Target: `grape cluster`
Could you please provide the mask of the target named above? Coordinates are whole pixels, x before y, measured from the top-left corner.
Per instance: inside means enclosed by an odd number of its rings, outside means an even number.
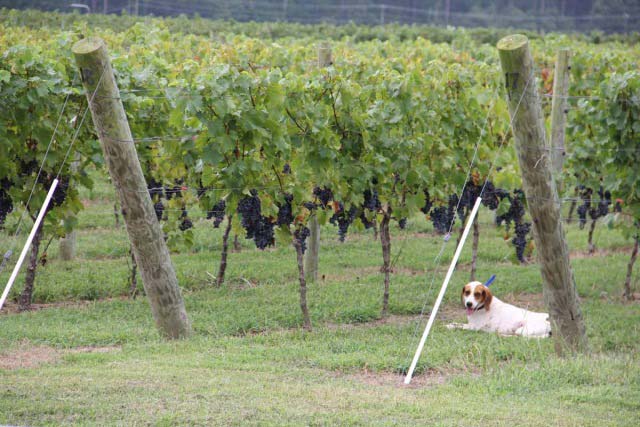
[[[503,189],[495,187],[495,185],[491,181],[487,181],[485,185],[484,191],[482,194],[482,204],[487,207],[491,210],[495,210],[498,208],[500,201],[509,196],[509,192]]]
[[[247,232],[247,238],[253,238],[253,232],[256,228],[260,220],[261,212],[261,206],[260,201],[255,190],[251,190],[251,195],[245,197],[239,201],[237,210],[241,217],[241,225]]]
[[[577,213],[579,218],[579,228],[583,229],[587,221],[587,217],[588,213],[591,208],[591,198],[593,191],[591,188],[586,188],[583,186],[579,186],[579,190],[580,196],[582,203],[577,209]]]
[[[612,197],[610,191],[603,191],[603,187],[601,185],[598,192],[600,199],[597,206],[594,210],[597,212],[597,216],[593,212],[591,215],[593,219],[597,219],[598,217],[602,217],[606,216],[609,212],[609,208],[612,203]]]
[[[309,235],[310,235],[310,231],[307,227],[303,226],[304,227],[298,227],[294,232],[294,237],[300,246],[301,248],[302,253],[304,254],[306,250],[306,240]]]
[[[162,199],[170,200],[173,198],[182,198],[183,180],[175,180],[175,185],[173,187],[169,186],[165,186],[159,181],[152,177],[149,178],[146,178],[147,184],[147,189],[152,201],[155,214],[158,221],[166,220],[167,216],[165,215],[166,209]],[[192,220],[188,216],[188,211],[183,206],[178,227],[183,232],[194,227]],[[199,188],[198,192],[199,196],[204,195],[204,188]]]
[[[447,207],[443,206],[433,208],[430,214],[431,220],[436,231],[442,234],[447,233],[455,223],[455,211],[459,200],[457,195],[453,193],[449,198]]]
[[[593,193],[593,189],[582,186],[578,186],[578,190],[583,203],[578,207],[577,211],[579,218],[579,228],[583,229],[587,221],[587,214],[594,221],[601,217],[605,216],[609,213],[610,207],[612,204],[612,196],[609,191],[605,191],[601,185],[598,191],[599,200],[596,204],[592,199]]]
[[[333,200],[333,194],[330,188],[325,187],[319,188],[321,187],[315,187],[313,191],[313,195],[320,201],[322,208],[327,208],[329,202]]]
[[[173,182],[176,184],[172,187],[164,187],[164,191],[166,199],[170,200],[175,197],[176,198],[181,198],[182,196],[182,188],[183,180],[181,179],[177,179]]]
[[[375,222],[368,219],[364,210],[363,208],[360,212],[359,216],[358,216],[365,228],[365,229],[369,229],[373,227],[375,224]]]
[[[482,196],[482,204],[491,210],[495,210],[498,208],[500,201],[510,194],[506,191],[496,187],[491,181],[487,181],[483,185],[475,184],[473,180],[469,180],[466,184],[462,195],[460,199],[458,210],[458,215],[461,221],[464,222],[474,205],[478,197]]]
[[[339,238],[340,242],[344,242],[349,226],[353,222],[357,215],[358,211],[353,205],[349,210],[345,210],[342,203],[338,203],[337,209],[333,216],[330,219],[330,223],[338,226]]]
[[[162,221],[165,208],[164,204],[162,203],[162,199],[164,196],[164,190],[162,184],[158,181],[157,181],[152,177],[146,179],[148,192],[153,203],[154,211],[159,222],[161,219]]]
[[[180,231],[185,231],[193,227],[193,224],[191,220],[188,216],[188,214],[187,210],[183,208],[182,211],[181,218],[182,220],[179,226]]]
[[[425,188],[423,191],[425,196],[425,204],[420,210],[426,215],[429,213],[433,205],[433,201],[430,199],[430,195],[429,190]]]
[[[52,196],[51,201],[51,206],[56,207],[61,206],[64,202],[66,198],[69,187],[69,177],[60,177],[58,184],[55,189]]]
[[[377,213],[382,207],[382,205],[379,199],[377,190],[370,190],[368,189],[363,192],[364,199],[363,203],[359,210],[358,217],[361,221],[366,229],[372,228],[375,224],[375,222],[370,220],[369,219],[366,214],[366,211]]]
[[[442,234],[448,233],[449,228],[450,223],[451,225],[451,219],[448,218],[447,213],[447,208],[443,206],[433,208],[430,214],[430,217],[436,231]]]
[[[285,174],[291,174],[291,168],[289,163],[285,163],[285,165],[283,167],[282,173]]]
[[[290,194],[284,194],[284,203],[278,204],[278,211],[276,223],[279,226],[287,226],[291,224],[294,219],[292,211],[292,207],[291,203],[294,197]]]
[[[161,199],[164,195],[163,187],[161,183],[157,181],[153,178],[151,178],[147,180],[147,186],[149,194],[153,201],[156,197]]]
[[[401,230],[404,230],[406,228],[407,222],[407,218],[402,218],[398,221],[398,225]]]
[[[69,187],[69,178],[64,176],[59,178],[59,181],[52,195],[50,204],[47,208],[47,212],[54,208],[62,205],[66,199]],[[42,172],[37,181],[44,186],[48,190],[52,185],[54,180],[54,176],[50,174]]]
[[[525,261],[524,255],[527,243],[527,236],[531,229],[531,223],[524,222],[525,208],[524,204],[525,196],[523,190],[515,189],[512,195],[499,193],[501,198],[508,198],[510,201],[510,208],[506,213],[496,216],[496,223],[499,227],[504,221],[507,231],[512,221],[515,225],[515,235],[511,242],[515,247],[517,259],[523,264]]]
[[[253,238],[257,248],[263,250],[269,246],[273,246],[275,242],[274,228],[274,224],[267,217],[261,216],[256,229],[253,234]]]
[[[515,237],[512,239],[512,243],[515,247],[516,251],[516,255],[519,261],[523,263],[525,262],[524,253],[526,248],[527,242],[527,235],[530,231],[531,227],[531,224],[527,222],[517,222],[515,226]]]
[[[523,201],[524,199],[524,194],[522,190],[518,189],[513,191],[513,195],[508,193],[502,197],[507,198],[510,202],[510,207],[508,211],[503,214],[495,216],[496,225],[500,226],[504,221],[505,227],[508,230],[512,222],[517,224],[521,222],[523,217],[525,214],[525,209]]]
[[[0,227],[4,222],[7,215],[12,212],[13,208],[13,202],[8,192],[11,186],[11,182],[7,178],[3,178],[0,182]]]
[[[364,196],[363,209],[366,209],[372,212],[377,212],[383,207],[379,199],[377,190],[370,191],[372,190],[368,189],[364,191]]]
[[[258,249],[263,249],[274,244],[274,226],[275,224],[261,214],[261,204],[256,190],[251,190],[251,195],[245,197],[239,201],[237,210],[241,217],[241,224],[246,232],[246,239],[253,239]]]
[[[458,203],[457,214],[461,222],[464,223],[474,204],[481,191],[481,186],[475,185],[472,181],[468,181],[464,188],[464,189]]]
[[[159,202],[154,203],[154,209],[156,216],[158,220],[159,221],[163,219],[164,207],[163,203],[161,201],[157,201]]]
[[[38,171],[39,167],[39,163],[35,160],[31,160],[26,162],[24,161],[20,161],[19,170],[20,168],[20,174],[24,176],[29,176]]]
[[[214,218],[213,224],[214,228],[218,228],[222,222],[225,216],[226,204],[225,200],[221,199],[214,205],[212,209],[207,212],[207,219]]]

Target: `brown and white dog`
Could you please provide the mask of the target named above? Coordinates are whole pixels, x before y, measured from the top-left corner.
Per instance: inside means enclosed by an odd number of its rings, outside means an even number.
[[[451,324],[446,326],[450,329],[458,329],[476,330],[490,332],[497,332],[504,335],[517,335],[527,337],[543,338],[551,335],[551,327],[548,314],[528,311],[506,303],[493,296],[489,288],[477,281],[466,284],[463,288],[461,296],[462,303],[466,310],[468,324]]]

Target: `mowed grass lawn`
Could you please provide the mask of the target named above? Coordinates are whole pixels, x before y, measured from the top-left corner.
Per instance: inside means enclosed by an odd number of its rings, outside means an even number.
[[[600,252],[587,257],[587,232],[572,224],[567,229],[589,338],[590,354],[564,358],[556,357],[551,340],[530,340],[444,328],[446,321],[464,321],[464,313],[458,306],[459,289],[469,278],[470,244],[465,250],[411,386],[404,386],[402,372],[406,371],[427,318],[419,313],[430,310],[454,250],[455,238],[447,244],[438,269],[433,262],[443,243],[423,217],[411,218],[407,230],[392,229],[392,251],[396,261],[392,278],[390,319],[380,320],[382,291],[381,248],[370,232],[353,232],[344,244],[339,243],[335,227],[322,228],[321,279],[310,286],[308,296],[314,332],[301,331],[294,249],[281,246],[260,253],[242,238],[243,251],[230,254],[226,285],[220,288],[212,286],[220,255],[221,233],[204,220],[195,220],[195,246],[172,254],[195,333],[188,339],[168,343],[157,335],[145,297],[128,299],[128,241],[123,228],[115,229],[111,191],[103,184],[85,195],[87,208],[80,216],[77,260],[68,263],[57,260],[57,243],[51,245],[46,266],[38,269],[35,297],[38,310],[17,314],[12,303],[0,316],[0,425],[272,425],[605,426],[636,426],[640,417],[640,304],[620,301],[631,244],[616,231],[599,224],[594,238]],[[513,264],[513,248],[503,238],[504,231],[489,225],[492,213],[483,211],[478,268],[481,281],[497,273],[494,292],[503,300],[543,311],[538,266]],[[11,247],[11,218],[7,231],[0,232],[0,251]],[[9,271],[0,274],[2,287],[6,283]],[[11,297],[20,291],[22,275]]]

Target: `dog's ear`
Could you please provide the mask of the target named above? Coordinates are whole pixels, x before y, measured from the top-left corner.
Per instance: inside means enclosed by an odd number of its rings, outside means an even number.
[[[468,285],[464,285],[461,292],[461,302],[464,307],[464,302],[465,292],[467,288]]]
[[[485,286],[483,286],[482,293],[484,301],[484,304],[485,310],[489,311],[493,297],[491,291]]]

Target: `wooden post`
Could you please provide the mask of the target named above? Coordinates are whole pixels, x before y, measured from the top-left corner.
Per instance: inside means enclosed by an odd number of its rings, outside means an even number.
[[[634,238],[634,245],[632,251],[631,257],[627,267],[627,273],[624,286],[624,291],[623,295],[625,299],[629,301],[633,299],[633,295],[631,287],[631,282],[633,271],[633,266],[636,261],[638,253],[640,241],[640,235],[636,235]]]
[[[60,239],[59,246],[59,252],[61,260],[70,261],[74,259],[76,250],[77,234],[76,230],[71,230],[73,231],[68,232],[64,237]]]
[[[144,288],[149,299],[155,322],[162,334],[169,338],[177,338],[189,335],[191,329],[168,249],[163,238],[162,230],[156,216],[138,158],[105,45],[102,39],[91,37],[77,42],[72,49],[79,67],[96,130],[102,146],[106,164],[120,200],[124,220],[128,234],[141,275]]]
[[[303,264],[303,255],[301,243],[293,236],[293,245],[296,251],[296,257],[298,268],[299,276],[299,280],[300,304],[301,310],[303,317],[303,329],[307,331],[311,331],[312,327],[308,307],[306,295],[307,295],[307,290],[304,267]]]
[[[472,252],[472,256],[470,277],[470,281],[475,281],[476,279],[477,263],[477,259],[479,243],[479,235],[480,235],[478,219],[477,220],[477,216],[473,223],[473,233]]]
[[[309,219],[308,227],[310,231],[307,248],[304,258],[304,268],[306,281],[310,283],[317,281],[319,266],[320,234],[320,227],[317,216],[314,212]],[[332,63],[332,56],[331,47],[328,42],[323,42],[318,47],[318,67],[329,67]]]
[[[560,204],[551,169],[551,161],[548,148],[545,143],[545,132],[541,106],[533,71],[533,62],[530,52],[527,36],[517,34],[503,38],[497,44],[503,71],[505,75],[509,107],[520,167],[522,171],[523,188],[528,201],[528,209],[533,221],[534,236],[543,282],[543,293],[545,302],[549,310],[557,352],[562,353],[566,348],[572,351],[586,350],[587,342],[583,318],[580,307],[574,278],[569,259],[569,252],[562,226]]]
[[[384,283],[383,300],[381,316],[385,319],[388,315],[388,311],[390,290],[391,257],[391,239],[389,225],[391,219],[391,215],[388,211],[384,211],[380,226],[380,239],[382,248],[383,262],[382,271],[384,274]]]
[[[330,66],[332,63],[332,53],[331,46],[329,42],[323,42],[318,45],[318,67],[322,68]]]
[[[552,99],[551,126],[551,148],[553,168],[554,173],[560,183],[561,174],[565,157],[565,132],[567,108],[567,99],[569,87],[570,69],[569,60],[572,52],[568,49],[562,49],[557,52],[554,75],[554,81]]]
[[[317,216],[315,213],[310,217],[308,227],[310,231],[307,248],[305,253],[304,262],[305,277],[307,282],[312,283],[317,281],[319,266],[320,235],[320,227]]]
[[[74,259],[76,251],[77,243],[77,233],[75,229],[74,229],[61,238],[59,244],[59,252],[61,260],[66,261],[70,261]],[[72,162],[71,166],[71,170],[74,174],[77,173],[79,165],[79,154],[76,154],[76,159]],[[76,119],[76,123],[78,122]]]

